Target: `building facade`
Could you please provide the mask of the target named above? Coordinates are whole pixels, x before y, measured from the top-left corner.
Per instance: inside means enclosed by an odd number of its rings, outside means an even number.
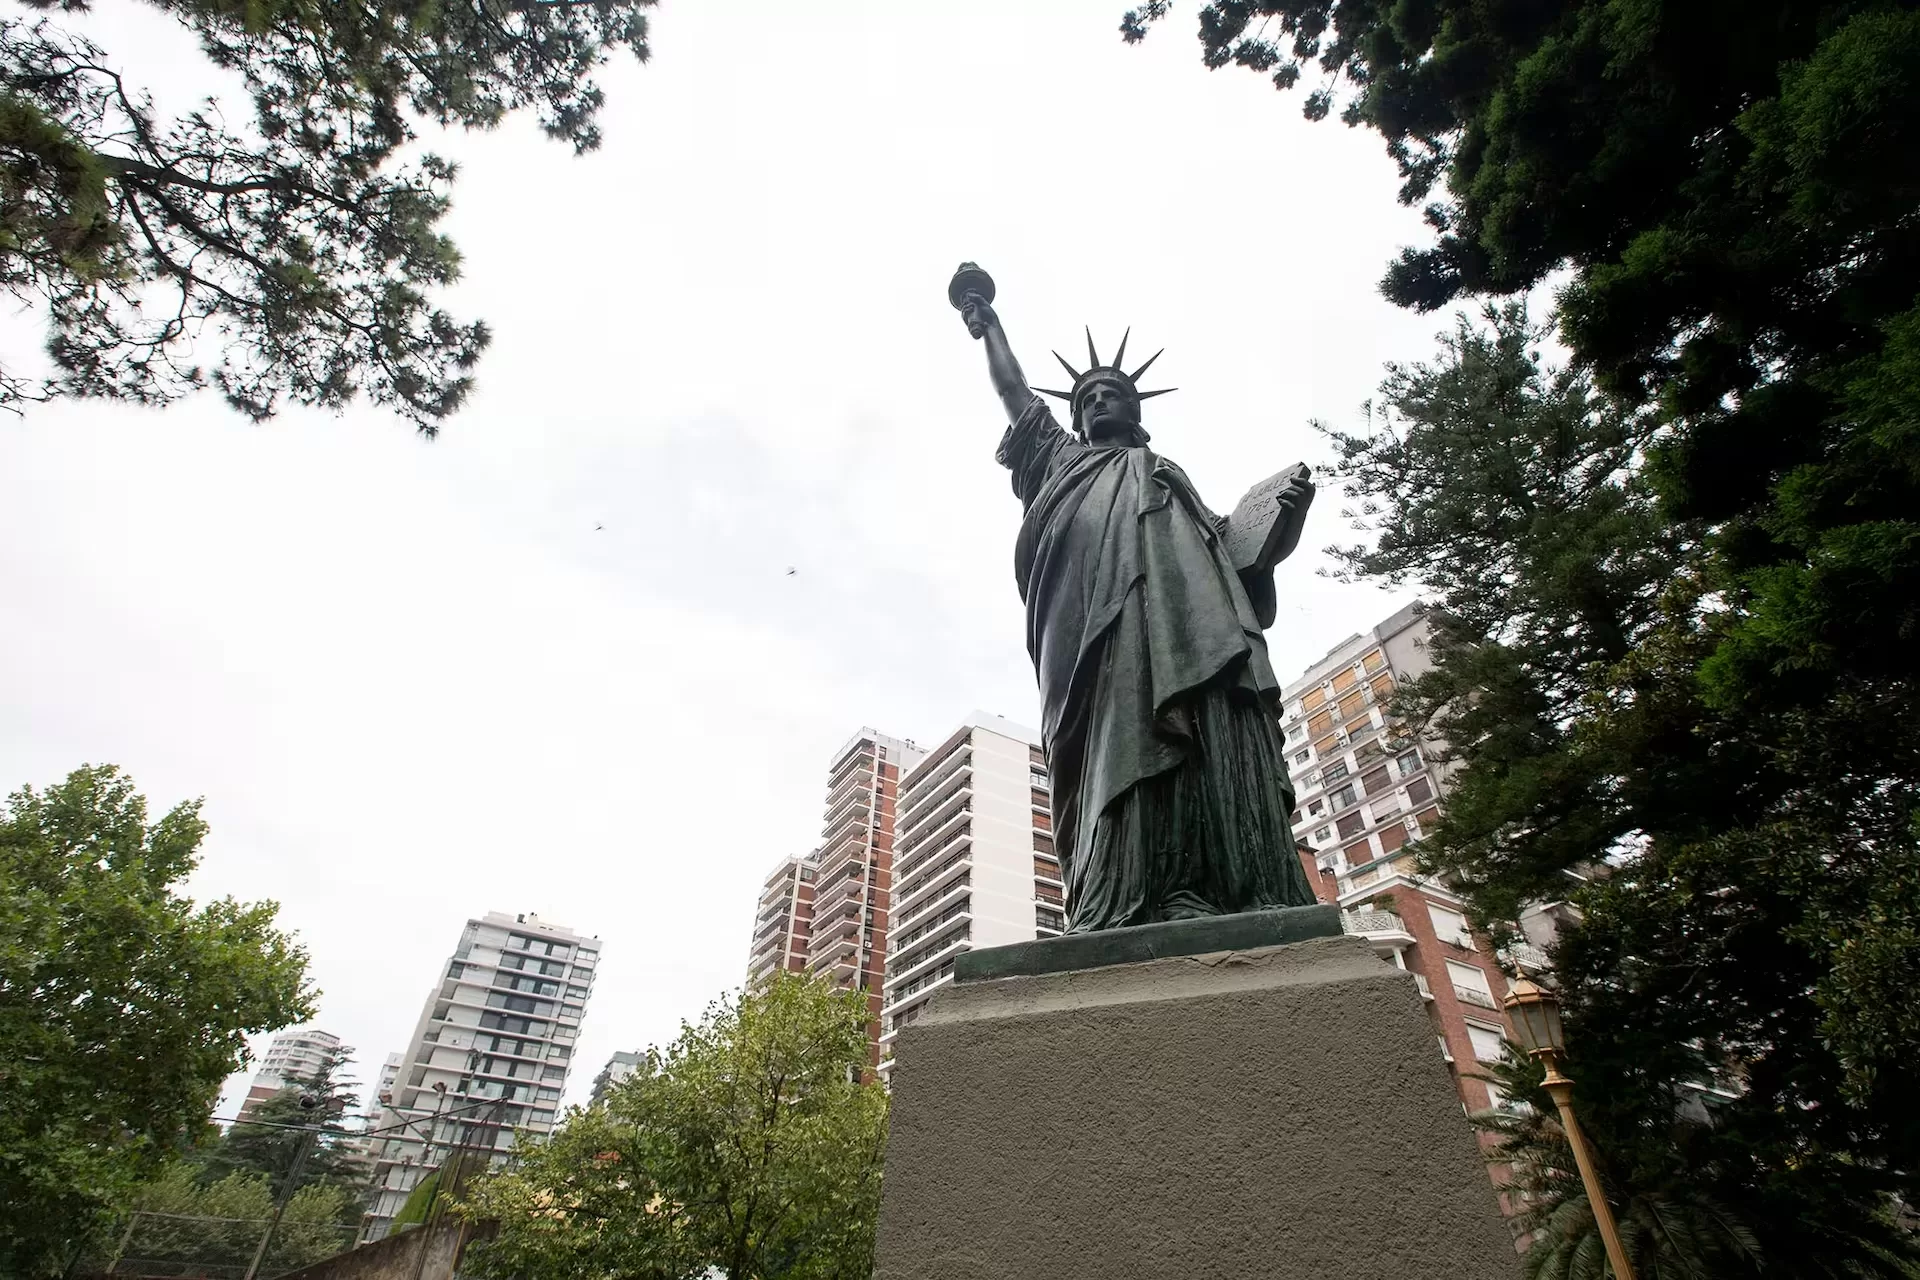
[[[829,770],[821,847],[809,858],[814,874],[805,971],[844,989],[859,989],[868,992],[870,1060],[878,1064],[883,984],[888,941],[898,796],[901,777],[925,755],[915,744],[862,728],[835,755]]]
[[[644,1060],[644,1054],[637,1051],[616,1051],[594,1079],[589,1100],[589,1106],[597,1106],[604,1102],[609,1092],[620,1083],[633,1075]]]
[[[274,1037],[251,1081],[238,1113],[240,1119],[249,1119],[255,1107],[291,1086],[323,1078],[352,1056],[353,1048],[344,1045],[338,1036],[318,1029],[307,1028],[283,1033]]]
[[[600,942],[529,914],[490,913],[468,921],[425,1004],[409,1047],[401,1056],[377,1128],[373,1200],[363,1226],[362,1240],[380,1239],[418,1181],[456,1152],[499,1164],[514,1147],[517,1133],[549,1133],[557,1116],[598,963]]]
[[[1413,741],[1386,712],[1395,687],[1432,667],[1426,651],[1427,627],[1411,605],[1369,631],[1344,641],[1284,690],[1281,714],[1297,798],[1293,829],[1300,856],[1321,900],[1341,906],[1346,929],[1367,939],[1379,955],[1414,974],[1435,1026],[1438,1051],[1451,1066],[1463,1105],[1471,1111],[1505,1103],[1473,1076],[1483,1063],[1498,1061],[1511,1028],[1501,1005],[1508,988],[1500,961],[1532,974],[1545,969],[1545,952],[1528,942],[1499,955],[1469,928],[1462,902],[1443,883],[1417,873],[1407,844],[1433,829],[1443,801],[1447,771],[1428,744]],[[1533,913],[1528,936],[1551,927],[1551,908]]]
[[[951,980],[955,957],[969,950],[1059,935],[1064,930],[1064,887],[1052,844],[1049,781],[1037,732],[978,711],[906,775],[901,791],[894,858],[893,906],[882,1008],[881,1071],[890,1069],[895,1035],[921,1015],[935,991]]]
[[[811,855],[784,857],[767,878],[758,901],[749,964],[749,982],[760,982],[778,972],[808,972],[816,863]]]

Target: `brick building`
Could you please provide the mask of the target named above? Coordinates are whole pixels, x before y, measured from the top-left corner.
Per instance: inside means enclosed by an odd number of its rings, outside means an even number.
[[[808,968],[815,874],[817,869],[811,855],[784,857],[766,880],[758,902],[749,965],[749,981],[760,981],[779,971],[805,972]]]
[[[1500,1005],[1508,989],[1501,960],[1526,973],[1542,973],[1561,907],[1550,903],[1531,909],[1520,923],[1528,940],[1497,956],[1486,940],[1469,929],[1461,901],[1444,884],[1416,872],[1406,844],[1430,830],[1439,817],[1448,771],[1420,745],[1397,734],[1385,710],[1396,686],[1430,668],[1425,646],[1427,628],[1411,605],[1367,632],[1345,640],[1283,691],[1283,725],[1296,792],[1294,831],[1299,853],[1321,900],[1341,906],[1347,931],[1366,938],[1380,955],[1414,974],[1434,1023],[1438,1051],[1451,1066],[1463,1105],[1471,1111],[1502,1104],[1475,1075],[1480,1064],[1498,1060],[1512,1029]]]

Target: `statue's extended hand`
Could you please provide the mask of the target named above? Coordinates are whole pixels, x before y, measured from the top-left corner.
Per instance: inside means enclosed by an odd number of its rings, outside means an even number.
[[[990,304],[977,293],[968,293],[963,300],[960,311],[969,333],[976,340],[984,338],[989,327],[998,327],[1000,323]]]

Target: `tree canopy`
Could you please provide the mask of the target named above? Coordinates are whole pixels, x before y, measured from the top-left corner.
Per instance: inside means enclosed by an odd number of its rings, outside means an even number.
[[[0,809],[0,1205],[0,1275],[58,1274],[108,1210],[126,1205],[135,1187],[155,1177],[209,1118],[223,1081],[244,1063],[247,1035],[290,1025],[312,1013],[304,951],[274,927],[276,904],[218,900],[198,905],[178,892],[207,830],[196,803],[183,803],[152,823],[132,781],[111,766],[87,766],[46,789],[22,788]]]
[[[1438,827],[1415,847],[1421,869],[1447,878],[1496,935],[1528,902],[1570,900],[1581,910],[1551,953],[1564,1001],[1581,1111],[1627,1181],[1675,1204],[1701,1194],[1750,1228],[1771,1275],[1901,1275],[1896,1269],[1822,1270],[1816,1259],[1839,1248],[1784,1229],[1793,1222],[1834,1223],[1834,1240],[1904,1240],[1903,1267],[1920,1255],[1890,1223],[1895,1195],[1912,1202],[1920,1137],[1920,1025],[1910,993],[1920,988],[1920,796],[1897,780],[1920,776],[1913,699],[1896,683],[1852,677],[1834,702],[1788,714],[1715,700],[1699,672],[1728,620],[1711,603],[1711,555],[1702,523],[1671,520],[1647,474],[1661,415],[1606,395],[1583,369],[1554,367],[1539,351],[1544,335],[1515,304],[1457,324],[1433,362],[1391,367],[1378,405],[1360,431],[1327,430],[1361,541],[1334,550],[1349,575],[1419,583],[1429,591],[1432,669],[1401,687],[1393,707],[1453,766]],[[1712,1097],[1711,1124],[1677,1122]]]
[[[499,1234],[473,1256],[475,1273],[529,1280],[558,1280],[587,1274],[694,1280],[715,1268],[736,1280],[863,1280],[871,1273],[887,1107],[883,1086],[865,1082],[867,1005],[864,993],[839,991],[797,975],[781,975],[713,1005],[667,1049],[651,1049],[635,1074],[615,1088],[602,1106],[574,1111],[550,1139],[528,1150],[516,1168],[478,1183],[464,1211],[500,1221]]]
[[[1402,202],[1424,205],[1434,242],[1405,250],[1382,285],[1391,300],[1430,311],[1463,296],[1520,293],[1560,273],[1560,334],[1600,386],[1632,407],[1655,406],[1668,430],[1649,445],[1648,477],[1675,520],[1705,520],[1730,618],[1700,659],[1702,679],[1716,700],[1805,707],[1830,697],[1850,674],[1913,679],[1920,664],[1920,248],[1920,9],[1865,0],[1658,0],[1489,5],[1469,0],[1214,0],[1199,11],[1205,65],[1250,67],[1284,89],[1315,75],[1304,110],[1378,130],[1403,177]],[[1129,41],[1169,14],[1169,0],[1150,0],[1122,20]]]
[[[458,320],[433,302],[433,292],[458,277],[459,253],[437,226],[449,205],[454,166],[415,147],[420,123],[486,130],[516,111],[532,111],[547,134],[583,153],[599,146],[602,93],[592,75],[621,50],[647,58],[647,0],[375,0],[347,6],[281,0],[146,0],[192,33],[212,66],[239,78],[252,119],[236,121],[213,98],[179,118],[166,118],[122,62],[132,50],[110,51],[48,17],[0,20],[0,286],[46,314],[55,375],[46,381],[0,366],[0,408],[65,394],[164,404],[210,381],[236,409],[263,420],[285,401],[337,409],[361,392],[430,432],[465,399],[488,334],[483,322]],[[42,10],[86,9],[86,0],[28,0]]]

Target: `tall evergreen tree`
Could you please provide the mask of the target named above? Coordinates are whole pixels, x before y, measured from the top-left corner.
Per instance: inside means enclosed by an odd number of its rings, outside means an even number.
[[[1857,677],[1913,681],[1920,672],[1920,177],[1920,8],[1871,0],[1561,0],[1519,5],[1462,0],[1214,0],[1199,9],[1205,65],[1251,67],[1285,90],[1313,75],[1305,113],[1378,130],[1403,177],[1402,202],[1424,205],[1435,241],[1403,252],[1382,286],[1393,301],[1430,311],[1465,295],[1518,294],[1563,271],[1561,332],[1579,362],[1631,407],[1652,406],[1665,426],[1646,471],[1675,520],[1703,520],[1714,556],[1707,570],[1726,615],[1699,660],[1710,697],[1777,711],[1818,706]],[[1168,0],[1149,0],[1122,20],[1125,38],[1136,41],[1171,9]]]
[[[1920,1121],[1920,1026],[1914,1015],[1916,893],[1920,864],[1915,794],[1882,783],[1920,763],[1905,727],[1920,711],[1896,681],[1849,679],[1844,699],[1785,715],[1717,701],[1699,671],[1729,620],[1715,593],[1704,525],[1671,520],[1648,475],[1665,426],[1660,412],[1606,396],[1584,370],[1551,367],[1519,306],[1458,323],[1433,363],[1393,367],[1363,431],[1328,431],[1362,540],[1337,552],[1347,574],[1418,583],[1431,593],[1434,668],[1402,689],[1396,709],[1441,740],[1456,766],[1439,828],[1417,848],[1423,869],[1449,878],[1495,931],[1529,900],[1570,898],[1584,913],[1553,952],[1579,1066],[1582,1106],[1604,1148],[1643,1162],[1632,1176],[1654,1186],[1692,1185],[1752,1224],[1771,1274],[1825,1275],[1806,1236],[1780,1232],[1787,1221],[1852,1222],[1863,1240],[1882,1227],[1894,1194],[1913,1200]],[[1703,1083],[1732,1072],[1739,1086],[1682,1144],[1673,1125]]]
[[[260,420],[286,401],[337,409],[361,391],[431,433],[466,397],[488,331],[440,310],[430,295],[457,277],[460,255],[439,228],[456,172],[447,161],[413,150],[420,123],[486,130],[516,111],[532,111],[547,134],[583,153],[599,145],[602,92],[591,75],[621,49],[646,59],[648,0],[373,0],[352,4],[310,4],[281,0],[145,0],[192,33],[212,66],[239,76],[253,118],[214,101],[169,120],[112,53],[48,17],[0,20],[0,287],[46,314],[56,376],[42,381],[0,362],[0,408],[66,394],[165,404],[210,380],[234,407]],[[84,0],[27,0],[39,10],[88,8]]]

